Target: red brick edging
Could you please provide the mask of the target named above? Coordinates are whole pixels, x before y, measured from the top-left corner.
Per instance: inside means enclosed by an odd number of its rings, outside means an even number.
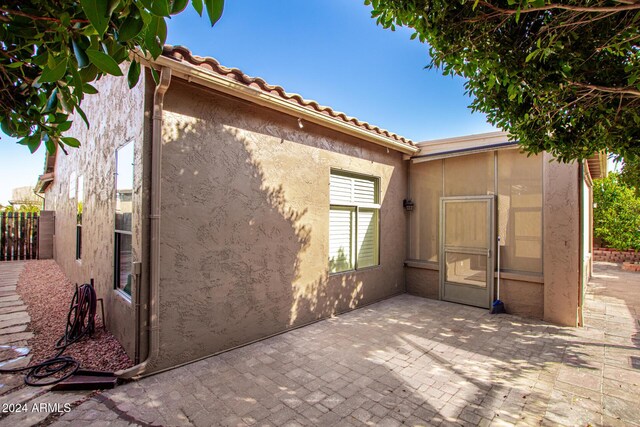
[[[635,272],[640,272],[640,264],[632,263],[628,262],[624,262],[622,268],[623,270]]]
[[[594,261],[600,261],[620,263],[627,263],[640,262],[640,253],[632,250],[623,251],[607,248],[594,248],[593,253],[593,257]]]

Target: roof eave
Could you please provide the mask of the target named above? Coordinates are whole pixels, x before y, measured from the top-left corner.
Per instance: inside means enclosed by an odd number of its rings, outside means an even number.
[[[608,157],[605,151],[600,153],[597,153],[590,157],[585,160],[586,164],[588,164],[590,175],[592,179],[603,178],[607,176],[607,159]]]
[[[54,172],[51,172],[40,175],[38,178],[38,180],[33,190],[37,193],[44,193],[53,181],[55,176]]]
[[[506,149],[513,148],[518,146],[518,142],[509,139],[506,132],[499,131],[494,132],[461,136],[421,142],[416,144],[421,150],[419,155],[413,156],[412,161],[416,163],[463,155],[479,153],[499,149]]]
[[[417,153],[420,149],[401,142],[397,142],[383,136],[375,134],[310,109],[287,101],[277,96],[248,87],[240,83],[219,76],[199,67],[162,56],[150,61],[158,66],[170,68],[175,76],[183,79],[256,104],[287,114],[296,118],[302,119],[339,132],[409,155]]]

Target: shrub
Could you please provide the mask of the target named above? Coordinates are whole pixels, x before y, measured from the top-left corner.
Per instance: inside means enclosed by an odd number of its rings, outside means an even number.
[[[593,192],[594,202],[594,237],[601,238],[604,244],[609,247],[621,250],[633,249],[640,250],[640,197],[636,196],[634,189],[623,183],[618,173],[611,173],[606,178],[594,180]]]

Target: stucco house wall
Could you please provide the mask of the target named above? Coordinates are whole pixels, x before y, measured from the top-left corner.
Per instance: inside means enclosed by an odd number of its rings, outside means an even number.
[[[496,196],[496,230],[506,237],[500,296],[512,313],[572,326],[579,322],[581,245],[579,228],[590,220],[580,216],[580,208],[589,206],[581,197],[580,165],[553,163],[547,153],[528,160],[512,148],[463,154],[417,164],[407,156],[417,150],[411,141],[285,93],[283,89],[220,66],[210,58],[195,57],[183,48],[167,49],[158,66],[175,71],[157,118],[152,118],[155,84],[147,69],[136,89],[128,90],[125,79],[105,78],[97,83],[101,98],[88,97],[83,106],[93,126],[88,130],[78,117],[69,134],[83,141],[82,149],[57,154],[54,180],[45,191],[47,209],[55,211],[55,258],[72,281],[82,283],[94,277],[99,298],[104,298],[108,327],[137,363],[150,357],[133,375],[163,370],[405,292],[436,299],[440,298],[438,252],[439,199],[443,196]],[[329,273],[330,177],[333,170],[379,178],[379,265],[335,274]],[[114,288],[116,150],[131,141],[134,145],[132,260],[141,264],[128,296]],[[157,215],[151,215],[152,144],[159,141],[161,145],[159,191],[160,200],[159,239],[151,241]],[[511,226],[515,210],[533,215],[518,222],[533,233],[523,252],[514,253]],[[83,190],[82,257],[76,260],[76,217],[79,182]],[[151,250],[159,242],[159,292],[150,278]],[[162,118],[160,140],[152,138],[154,121]],[[404,211],[403,199],[412,199],[416,204],[414,212]]]
[[[75,114],[73,126],[67,134],[80,140],[82,145],[80,149],[68,149],[68,155],[58,149],[55,164],[55,178],[44,193],[47,209],[55,212],[54,258],[72,282],[82,284],[94,278],[97,296],[104,299],[107,327],[122,344],[129,355],[133,356],[135,339],[134,330],[134,315],[131,303],[113,290],[114,228],[115,200],[115,148],[132,140],[135,145],[135,156],[134,203],[138,207],[133,216],[133,245],[134,259],[142,258],[142,218],[143,178],[142,174],[145,116],[145,77],[130,91],[124,78],[103,78],[95,84],[101,96],[87,96],[83,102],[82,107],[91,123],[88,129],[80,117]],[[82,244],[81,259],[76,259],[76,217],[78,202],[78,195],[83,193]]]
[[[160,358],[155,370],[220,351],[404,292],[405,213],[402,207],[406,186],[406,164],[400,153],[305,122],[302,129],[294,117],[254,106],[174,79],[165,97],[163,130],[160,315]],[[332,168],[379,177],[381,194],[380,225],[380,266],[329,275],[329,178]]]
[[[409,240],[405,274],[407,293],[434,299],[441,299],[439,262],[440,215],[438,201],[442,196],[468,196],[495,195],[495,217],[497,234],[501,236],[500,298],[505,304],[509,313],[547,320],[554,323],[575,326],[579,323],[580,253],[580,212],[579,163],[565,164],[556,161],[548,154],[529,157],[512,147],[472,154],[461,153],[455,156],[410,165],[410,183],[409,196],[417,206],[410,214]],[[517,243],[515,235],[522,237]]]

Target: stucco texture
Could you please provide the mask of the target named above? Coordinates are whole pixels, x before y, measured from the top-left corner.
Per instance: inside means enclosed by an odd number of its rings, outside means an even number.
[[[79,116],[74,116],[74,123],[67,135],[80,139],[82,146],[77,149],[68,149],[68,156],[58,149],[56,160],[54,182],[45,193],[47,209],[55,211],[54,258],[72,282],[83,284],[94,278],[98,297],[104,299],[107,327],[121,343],[129,355],[133,357],[134,345],[134,316],[131,304],[114,291],[113,270],[114,256],[115,172],[115,151],[118,146],[130,141],[135,143],[136,160],[134,188],[133,252],[134,259],[139,258],[141,245],[141,216],[140,211],[142,192],[141,156],[143,141],[144,109],[144,77],[133,90],[129,90],[125,78],[103,78],[95,84],[100,96],[87,96],[81,105],[90,122],[89,130]],[[82,254],[80,260],[76,260],[76,233],[77,191],[78,181],[82,185],[84,195],[82,233]]]
[[[549,154],[545,154],[544,169],[544,239],[543,243],[544,253],[543,267],[544,271],[544,320],[554,323],[569,326],[577,326],[579,317],[580,277],[580,265],[581,261],[580,246],[580,227],[579,168],[577,163],[565,164],[555,161]]]
[[[500,284],[500,300],[505,304],[506,312],[512,314],[517,314],[524,317],[539,319],[543,319],[544,307],[544,285],[541,283],[507,279],[501,279]]]
[[[534,318],[542,318],[554,323],[576,326],[579,316],[580,258],[579,249],[580,203],[579,195],[578,164],[561,164],[548,154],[528,157],[517,150],[500,150],[495,157],[493,152],[460,156],[443,160],[413,164],[410,169],[410,196],[417,204],[411,215],[409,257],[405,273],[407,292],[429,298],[438,298],[439,270],[414,268],[423,263],[431,263],[438,259],[438,233],[439,209],[433,207],[441,195],[497,195],[496,223],[501,240],[501,270],[508,278],[501,281],[500,299],[504,301],[509,313]],[[494,164],[499,175],[494,176]]]
[[[405,277],[407,293],[418,296],[433,299],[439,299],[439,269],[430,269],[406,267],[405,272]]]
[[[404,292],[405,218],[402,201],[405,196],[407,163],[402,160],[402,154],[304,122],[301,130],[296,118],[257,107],[174,79],[166,95],[163,128],[161,240],[160,327],[160,356],[153,369],[160,369],[198,358]],[[329,231],[329,177],[332,168],[379,177],[381,194],[380,227],[380,265],[371,269],[328,275]]]

